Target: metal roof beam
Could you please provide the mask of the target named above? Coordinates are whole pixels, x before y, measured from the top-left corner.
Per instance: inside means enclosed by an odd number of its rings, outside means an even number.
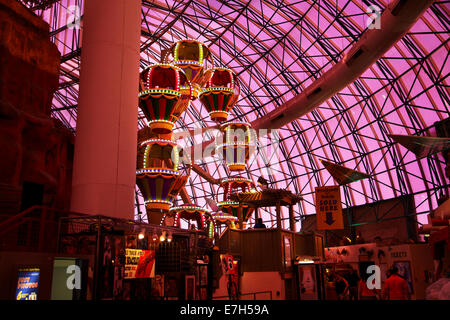
[[[432,0],[399,0],[390,5],[383,13],[380,18],[380,29],[369,29],[363,35],[348,52],[341,61],[336,64],[301,93],[266,115],[256,120],[252,124],[253,128],[277,129],[308,113],[316,108],[322,103],[349,85],[365,72],[369,67],[379,59],[398,41],[403,37],[434,1]]]

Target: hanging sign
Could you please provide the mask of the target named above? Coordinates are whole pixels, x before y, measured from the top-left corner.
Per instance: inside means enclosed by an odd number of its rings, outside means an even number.
[[[155,255],[154,250],[127,249],[126,249],[126,257],[125,272],[124,279],[145,278],[155,278]]]
[[[16,300],[37,300],[38,291],[39,287],[40,269],[38,268],[28,268],[24,269],[18,269],[18,278],[16,290]]]
[[[325,187],[316,187],[315,191],[316,197],[316,210],[317,226],[317,230],[329,230],[344,229],[342,209],[339,186],[327,186]]]

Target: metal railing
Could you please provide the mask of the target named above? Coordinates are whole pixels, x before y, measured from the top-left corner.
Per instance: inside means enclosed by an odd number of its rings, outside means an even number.
[[[261,291],[257,292],[245,293],[240,293],[239,295],[240,299],[239,300],[273,300],[272,291]],[[229,298],[229,296],[227,295],[225,296],[214,296],[213,295],[212,300],[228,300]],[[257,299],[256,296],[256,295],[263,294],[267,294],[267,292],[270,296],[270,299]],[[242,299],[243,296],[250,296],[248,295],[253,296],[253,299]]]

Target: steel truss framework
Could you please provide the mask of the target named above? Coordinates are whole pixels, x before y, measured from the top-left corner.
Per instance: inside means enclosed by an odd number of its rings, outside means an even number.
[[[260,138],[257,156],[251,159],[245,176],[256,181],[262,174],[274,187],[288,189],[303,196],[304,200],[295,211],[297,222],[302,215],[314,213],[314,190],[316,186],[333,185],[334,181],[318,160],[324,159],[370,174],[371,178],[342,187],[343,207],[349,207],[410,194],[414,194],[415,210],[421,224],[424,214],[437,206],[436,202],[441,194],[448,195],[449,187],[444,171],[445,165],[442,156],[438,154],[420,159],[390,139],[387,134],[435,135],[434,122],[448,118],[450,101],[449,88],[449,1],[436,1],[426,12],[402,40],[397,43],[353,83],[324,103],[320,107],[279,130],[280,147],[274,158],[264,150],[270,146],[270,138]],[[233,117],[251,121],[265,115],[303,90],[341,59],[366,30],[372,14],[369,9],[376,5],[383,12],[389,1],[340,0],[336,1],[314,0],[304,1],[212,1],[208,0],[168,1],[150,1],[142,0],[141,69],[160,60],[160,53],[177,40],[189,37],[203,41],[214,54],[217,64],[231,67],[239,76],[242,89],[241,97],[234,111]],[[83,0],[46,1],[47,7],[27,5],[50,24],[52,41],[56,43],[62,54],[60,84],[53,101],[53,115],[75,132],[81,47],[82,19],[80,30],[67,25],[75,19],[73,6],[78,6],[82,16]],[[217,199],[218,186],[209,184],[193,172],[186,188],[189,195],[198,205],[206,205],[205,198]],[[179,130],[207,127],[212,125],[204,108],[196,101],[177,124]],[[207,158],[198,164],[216,178],[229,177],[226,167],[214,158]],[[260,214],[268,222],[275,223],[274,211],[266,210]],[[188,145],[201,143],[201,135],[188,138]],[[139,212],[145,212],[138,193],[135,201]],[[138,126],[143,127],[146,123],[141,111]],[[266,169],[272,169],[269,176]]]

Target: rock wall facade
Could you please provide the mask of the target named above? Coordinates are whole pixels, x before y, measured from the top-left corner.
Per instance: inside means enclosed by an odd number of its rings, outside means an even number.
[[[58,87],[60,63],[60,54],[57,48],[49,39],[49,25],[18,2],[9,0],[0,0],[0,195],[0,214],[17,213],[21,210],[23,185],[25,181],[43,185],[44,193],[42,204],[64,210],[69,208],[72,170],[74,135],[60,121],[50,117],[53,94]]]

